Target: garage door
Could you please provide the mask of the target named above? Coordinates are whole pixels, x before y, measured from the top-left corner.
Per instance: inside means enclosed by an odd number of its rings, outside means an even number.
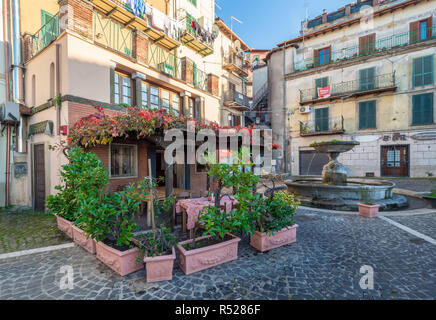
[[[319,153],[315,151],[299,151],[299,162],[300,166],[299,167],[300,175],[321,175],[323,167],[330,161],[326,153]]]

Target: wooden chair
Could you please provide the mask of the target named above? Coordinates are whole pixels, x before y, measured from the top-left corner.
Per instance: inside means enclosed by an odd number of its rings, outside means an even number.
[[[176,202],[181,199],[187,199],[191,198],[191,191],[187,190],[175,190],[174,192],[175,200],[173,204],[173,217],[174,225],[177,225],[177,223]],[[186,212],[182,207],[182,224],[183,232],[186,232]]]

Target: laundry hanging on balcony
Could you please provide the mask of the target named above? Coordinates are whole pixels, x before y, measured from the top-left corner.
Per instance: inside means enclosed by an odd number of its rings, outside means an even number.
[[[318,98],[327,98],[331,96],[331,87],[329,84],[328,86],[320,88],[317,88],[318,94]]]
[[[134,14],[139,17],[144,16],[144,15],[146,11],[146,5],[143,0],[124,0],[124,3],[128,5],[131,9]]]
[[[201,25],[196,21],[194,19],[191,23],[191,26],[194,31],[202,38],[203,42],[207,42],[211,43],[215,40],[216,36],[216,34],[211,33],[205,29],[201,27]]]

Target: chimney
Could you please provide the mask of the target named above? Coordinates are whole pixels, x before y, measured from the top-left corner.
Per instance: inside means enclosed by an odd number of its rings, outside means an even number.
[[[327,22],[327,11],[325,8],[323,11],[322,20],[322,24],[328,23]]]

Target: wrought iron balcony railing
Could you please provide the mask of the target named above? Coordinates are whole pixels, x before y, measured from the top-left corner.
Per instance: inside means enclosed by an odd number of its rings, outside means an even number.
[[[328,135],[337,134],[342,134],[345,132],[344,125],[344,117],[342,116],[340,117],[324,117],[316,118],[316,116],[314,120],[304,122],[300,121],[300,136]]]
[[[31,52],[29,52],[31,58],[32,57],[41,51],[45,48],[59,36],[60,32],[59,17],[59,13],[56,14],[32,36],[32,41]]]
[[[224,69],[225,69],[231,72],[235,72],[237,74],[241,77],[245,77],[244,78],[248,76],[248,73],[245,71],[246,67],[244,62],[244,58],[239,56],[236,54],[230,54],[224,57]]]
[[[380,52],[384,52],[392,49],[422,42],[427,40],[436,38],[436,25],[427,29],[425,33],[418,31],[398,33],[364,45],[358,45],[347,47],[328,53],[328,56],[317,57],[317,56],[305,59],[298,59],[298,55],[294,66],[294,72],[306,70],[318,67],[322,65],[332,64],[364,56],[372,55]]]
[[[225,92],[224,99],[225,104],[229,106],[238,107],[249,108],[250,106],[250,102],[249,98],[245,95],[235,90],[229,90]]]
[[[327,97],[319,97],[317,88],[313,88],[304,90],[300,90],[300,104],[305,104],[315,102],[316,100],[340,98],[346,96],[350,96],[354,95],[358,96],[378,90],[393,90],[396,88],[395,81],[395,73],[391,73],[374,77],[374,78],[365,79],[365,81],[357,80],[350,81],[333,84],[331,86],[331,94]]]

